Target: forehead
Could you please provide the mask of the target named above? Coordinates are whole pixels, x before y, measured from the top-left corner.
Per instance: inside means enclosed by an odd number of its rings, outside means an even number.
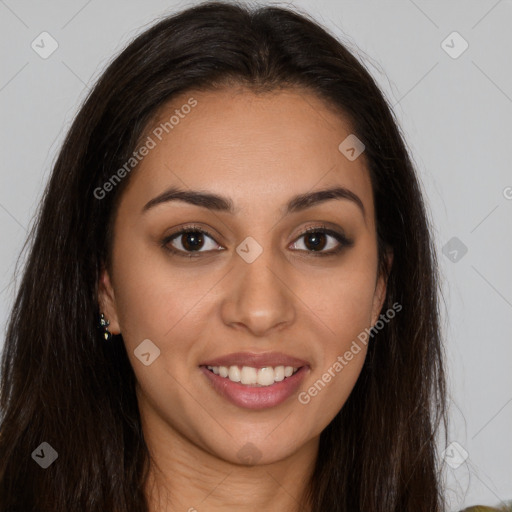
[[[128,201],[139,203],[147,201],[172,185],[187,189],[202,189],[222,195],[230,195],[236,203],[248,205],[267,198],[282,203],[287,197],[332,185],[340,185],[348,188],[361,197],[369,213],[373,212],[371,184],[364,153],[351,162],[338,147],[353,132],[348,119],[310,92],[295,88],[257,94],[241,87],[210,91],[194,91],[182,94],[163,106],[148,126],[141,142],[151,140],[150,149],[134,170],[126,192]]]

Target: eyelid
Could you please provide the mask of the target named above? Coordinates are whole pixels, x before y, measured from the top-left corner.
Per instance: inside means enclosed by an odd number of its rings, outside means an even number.
[[[336,249],[328,251],[313,251],[295,250],[295,252],[306,252],[310,255],[315,256],[322,256],[337,255],[343,248],[352,246],[354,242],[346,236],[343,232],[339,232],[329,227],[323,223],[318,224],[313,224],[301,230],[301,232],[294,237],[293,245],[302,237],[310,233],[323,233],[336,239],[339,245]],[[162,247],[173,254],[189,258],[201,257],[201,255],[210,254],[216,250],[202,251],[194,251],[186,252],[172,247],[168,247],[169,243],[184,233],[198,232],[207,236],[215,241],[215,236],[205,228],[197,225],[192,224],[184,226],[164,238],[161,242]],[[225,249],[217,249],[217,251]]]

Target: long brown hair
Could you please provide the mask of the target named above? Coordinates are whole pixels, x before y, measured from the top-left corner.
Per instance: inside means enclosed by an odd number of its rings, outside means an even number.
[[[97,331],[98,304],[97,289],[101,266],[110,264],[112,221],[129,175],[100,201],[94,193],[129,159],[148,124],[162,106],[179,93],[241,83],[257,93],[295,85],[313,93],[350,119],[355,134],[364,144],[374,195],[381,272],[385,272],[384,247],[391,246],[394,254],[383,311],[398,302],[404,309],[372,338],[360,377],[346,403],[321,435],[319,453],[311,485],[304,492],[303,503],[310,499],[314,512],[436,512],[443,509],[440,469],[436,460],[436,438],[442,424],[446,432],[445,388],[439,324],[437,266],[427,214],[418,180],[394,115],[369,72],[343,45],[307,15],[278,7],[251,8],[235,4],[206,2],[165,18],[136,38],[106,69],[79,111],[59,153],[29,238],[29,253],[9,321],[1,364],[0,415],[0,510],[34,510],[58,512],[148,512],[143,489],[147,477],[149,452],[144,441],[135,394],[135,378],[120,334],[107,345]],[[44,470],[32,460],[33,451],[45,441],[59,453],[57,461]]]

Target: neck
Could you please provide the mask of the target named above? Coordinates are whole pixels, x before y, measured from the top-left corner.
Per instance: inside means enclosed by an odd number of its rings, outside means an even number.
[[[311,479],[318,451],[319,436],[313,439],[286,458],[269,464],[251,466],[232,463],[217,457],[191,442],[163,421],[158,429],[153,423],[151,431],[144,430],[145,440],[151,455],[151,461],[149,475],[145,489],[150,512],[260,512],[264,510],[286,512],[311,512],[311,504],[303,502],[303,494]]]

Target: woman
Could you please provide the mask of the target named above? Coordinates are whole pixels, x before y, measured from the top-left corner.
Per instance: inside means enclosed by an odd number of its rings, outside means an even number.
[[[437,269],[427,216],[418,181],[394,117],[372,77],[347,49],[305,15],[274,7],[255,9],[221,3],[205,3],[164,19],[137,38],[108,67],[81,108],[58,156],[31,237],[30,253],[9,322],[2,362],[0,444],[0,510],[69,511],[281,510],[298,511],[442,511],[444,505],[435,441],[440,425],[446,430],[445,389],[439,326]]]

